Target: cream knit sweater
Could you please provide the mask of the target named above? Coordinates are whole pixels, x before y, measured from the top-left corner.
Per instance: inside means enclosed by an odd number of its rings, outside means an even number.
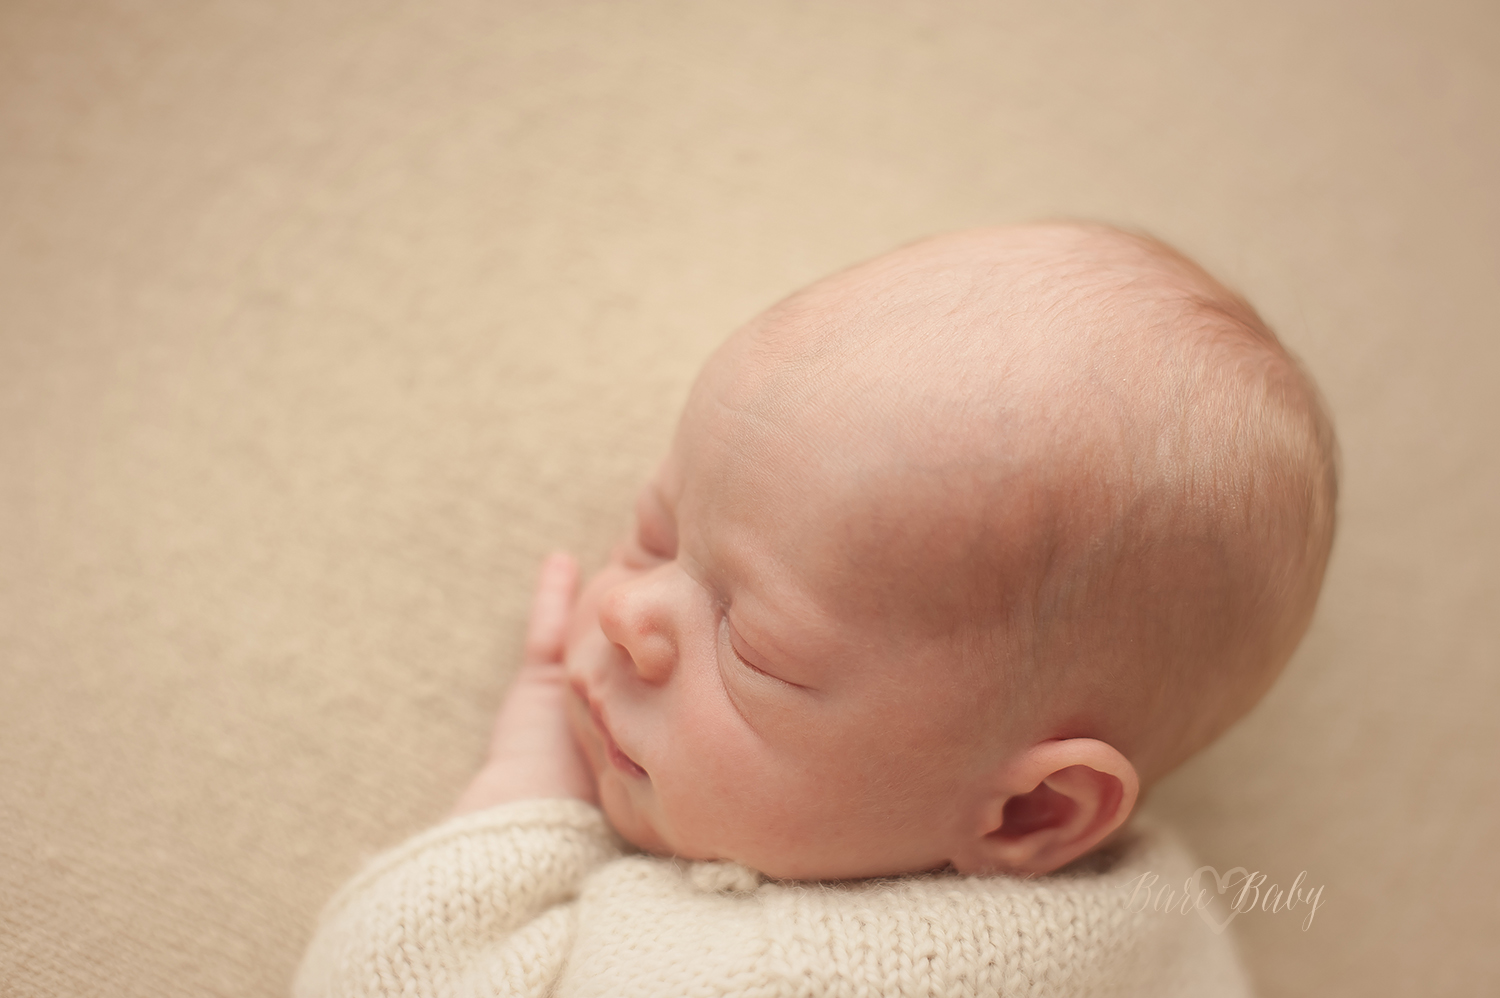
[[[1194,914],[1131,911],[1132,879],[1149,870],[1178,885],[1194,870],[1190,857],[1167,833],[1142,825],[1113,849],[1058,874],[1032,880],[940,874],[836,883],[773,882],[735,864],[678,861],[626,853],[596,808],[572,800],[533,800],[455,818],[376,859],[330,901],[295,983],[297,998],[320,996],[717,996],[1124,996],[1236,998],[1250,993],[1228,937],[1217,936]]]

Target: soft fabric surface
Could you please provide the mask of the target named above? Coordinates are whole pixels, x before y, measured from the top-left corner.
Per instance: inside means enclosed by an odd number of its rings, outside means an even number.
[[[598,809],[579,800],[517,801],[453,819],[376,858],[330,901],[295,980],[294,998],[467,998],[489,994],[523,998],[647,998],[728,995],[768,998],[1128,998],[1247,998],[1249,985],[1230,936],[1208,932],[1199,916],[1167,917],[1148,902],[1155,877],[1184,885],[1199,864],[1169,832],[1138,818],[1128,835],[1068,869],[1047,877],[968,877],[945,873],[811,885],[770,880],[741,865],[627,854]]]
[[[560,545],[597,564],[667,436],[694,369],[722,335],[771,301],[826,272],[932,231],[1056,214],[1143,227],[1178,245],[1249,296],[1322,382],[1343,441],[1341,529],[1318,620],[1283,680],[1251,717],[1158,790],[1153,803],[1209,862],[1327,886],[1316,924],[1255,910],[1231,925],[1265,995],[1475,994],[1500,991],[1493,763],[1500,756],[1496,395],[1500,198],[1500,14],[1493,3],[826,3],[126,2],[12,0],[0,6],[0,995],[283,995],[321,906],[365,858],[442,819],[476,762],[515,655],[537,560]]]

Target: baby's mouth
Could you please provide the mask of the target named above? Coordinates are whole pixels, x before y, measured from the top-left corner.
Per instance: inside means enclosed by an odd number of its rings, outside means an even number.
[[[605,745],[606,753],[611,764],[628,775],[636,777],[648,777],[647,772],[619,748],[604,720],[599,707],[580,690],[575,687],[575,691],[582,697],[587,705],[593,722]]]

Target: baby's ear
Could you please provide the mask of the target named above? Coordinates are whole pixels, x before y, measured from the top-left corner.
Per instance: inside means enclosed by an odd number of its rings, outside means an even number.
[[[1000,788],[982,803],[976,832],[951,861],[960,874],[1006,873],[1043,874],[1054,871],[1091,851],[1127,819],[1139,795],[1139,779],[1133,764],[1112,746],[1094,739],[1078,738],[1043,741],[1010,761],[999,778]]]

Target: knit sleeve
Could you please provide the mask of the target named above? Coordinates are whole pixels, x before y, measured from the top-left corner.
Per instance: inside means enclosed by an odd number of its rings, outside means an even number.
[[[545,993],[564,963],[572,936],[572,899],[589,871],[620,854],[618,844],[598,809],[577,800],[526,800],[455,818],[376,858],[328,903],[292,989],[296,998],[353,998],[357,996],[446,996],[484,992],[521,995]]]

